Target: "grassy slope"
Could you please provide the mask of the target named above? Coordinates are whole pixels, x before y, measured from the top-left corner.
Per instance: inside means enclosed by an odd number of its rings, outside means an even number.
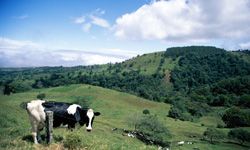
[[[134,70],[138,70],[140,69],[142,74],[147,75],[151,75],[155,73],[156,73],[158,67],[160,63],[161,58],[163,58],[165,52],[154,52],[156,53],[151,53],[142,55],[138,57],[133,58],[122,63],[122,70],[125,71]],[[162,68],[169,71],[176,65],[177,61],[174,61],[170,58],[165,58],[165,62],[163,63]]]
[[[39,92],[45,92],[48,100],[71,102],[74,100],[74,96],[87,96],[91,97],[91,107],[95,110],[99,111],[103,114],[95,119],[94,130],[92,133],[87,133],[83,127],[75,130],[74,133],[80,134],[83,139],[83,145],[88,149],[157,149],[157,147],[151,146],[147,146],[138,140],[121,135],[121,133],[112,131],[111,128],[121,128],[130,129],[127,123],[129,117],[135,115],[141,114],[142,110],[146,108],[150,110],[151,114],[156,114],[159,118],[169,129],[173,135],[172,142],[173,149],[192,149],[195,147],[202,149],[248,149],[243,147],[232,144],[227,144],[221,143],[210,145],[208,143],[199,141],[202,135],[207,126],[201,126],[199,121],[196,123],[179,121],[166,117],[166,115],[170,107],[169,105],[162,103],[157,103],[133,96],[128,94],[89,85],[71,85],[69,86],[37,90],[6,96],[0,95],[0,134],[5,136],[0,136],[0,149],[31,149],[35,148],[44,149],[49,148],[54,149],[63,147],[62,141],[54,140],[57,141],[49,146],[43,145],[33,145],[29,139],[30,137],[30,127],[26,111],[20,108],[19,106],[21,102],[28,101],[34,99]],[[72,132],[62,128],[56,128],[54,132],[55,139],[61,138],[65,139],[66,134],[72,134]],[[197,143],[191,145],[185,145],[181,147],[177,147],[175,143],[182,140],[187,141],[193,141]]]

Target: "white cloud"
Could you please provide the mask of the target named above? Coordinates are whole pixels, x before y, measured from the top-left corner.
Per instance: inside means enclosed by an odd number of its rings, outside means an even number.
[[[99,8],[98,8],[91,13],[92,14],[97,16],[104,15],[106,13],[105,10],[103,10]]]
[[[190,41],[196,42],[203,41],[201,42],[209,41],[212,39],[231,39],[240,40],[244,38],[250,38],[250,1],[248,0],[211,0],[207,1],[193,0],[170,0],[166,1],[160,0],[162,1],[153,1],[152,3],[144,5],[135,11],[130,13],[125,14],[118,18],[116,20],[114,27],[114,35],[119,38],[124,39],[145,40],[157,40],[186,42]]]
[[[21,41],[13,40],[8,38],[0,37],[0,49],[6,49],[10,50],[21,49],[37,49],[41,47],[40,45],[31,41]]]
[[[93,51],[71,50],[65,50],[45,49],[40,45],[36,43],[29,41],[21,41],[5,38],[0,37],[0,67],[24,67],[47,66],[69,66],[84,65],[103,64],[111,62],[111,63],[120,62],[130,58],[137,55],[134,52],[124,51],[120,49],[109,49],[105,48]]]
[[[241,43],[239,44],[242,49],[250,49],[250,41],[248,42]]]
[[[81,16],[76,18],[75,17],[74,23],[77,24],[81,24],[85,22],[85,16]]]
[[[94,26],[94,25],[99,27],[106,28],[110,28],[110,26],[111,26],[107,20],[101,17],[101,16],[105,14],[105,10],[103,10],[99,8],[93,11],[89,14],[84,15],[76,18],[74,21],[75,24],[79,24],[82,25],[82,30],[85,32],[89,32],[92,26]]]
[[[88,32],[90,29],[92,25],[91,23],[86,23],[82,25],[82,29],[84,32]]]
[[[96,16],[91,15],[90,17],[91,21],[91,23],[104,28],[109,28],[110,26],[110,25],[107,20],[104,19]]]

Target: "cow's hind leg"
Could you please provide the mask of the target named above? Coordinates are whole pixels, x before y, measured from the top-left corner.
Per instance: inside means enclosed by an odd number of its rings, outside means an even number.
[[[40,122],[40,123],[37,128],[37,139],[39,143],[42,141],[41,134],[40,133],[43,129],[45,125],[43,122]]]
[[[44,129],[39,129],[37,132],[37,138],[38,142],[41,142],[42,140],[40,132]]]
[[[34,119],[31,123],[32,127],[32,136],[35,144],[38,144],[37,136],[38,128],[37,123]]]

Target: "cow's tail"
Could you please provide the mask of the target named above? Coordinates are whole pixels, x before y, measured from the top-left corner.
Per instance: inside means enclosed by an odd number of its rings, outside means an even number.
[[[21,108],[27,110],[27,106],[28,102],[23,102],[19,105],[20,107]]]

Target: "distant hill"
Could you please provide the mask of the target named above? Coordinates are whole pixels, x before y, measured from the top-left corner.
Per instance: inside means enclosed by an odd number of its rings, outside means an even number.
[[[192,120],[194,116],[198,117],[202,116],[210,111],[210,106],[242,106],[242,101],[248,101],[244,99],[249,96],[250,56],[248,50],[240,51],[228,51],[219,48],[207,46],[189,46],[187,47],[177,47],[169,48],[165,51],[161,52],[146,54],[132,58],[121,63],[89,66],[63,67],[14,68],[3,68],[0,70],[1,80],[0,84],[5,94],[27,91],[34,88],[36,89],[43,88],[54,87],[62,85],[76,84],[81,83],[99,86],[136,95],[150,100],[169,103],[173,105],[172,111],[176,111],[180,115],[172,116],[184,120]],[[223,85],[227,80],[227,85],[237,88],[241,88],[240,93],[234,90],[229,90]],[[216,87],[220,87],[220,89],[229,91],[225,93],[215,92]]]

